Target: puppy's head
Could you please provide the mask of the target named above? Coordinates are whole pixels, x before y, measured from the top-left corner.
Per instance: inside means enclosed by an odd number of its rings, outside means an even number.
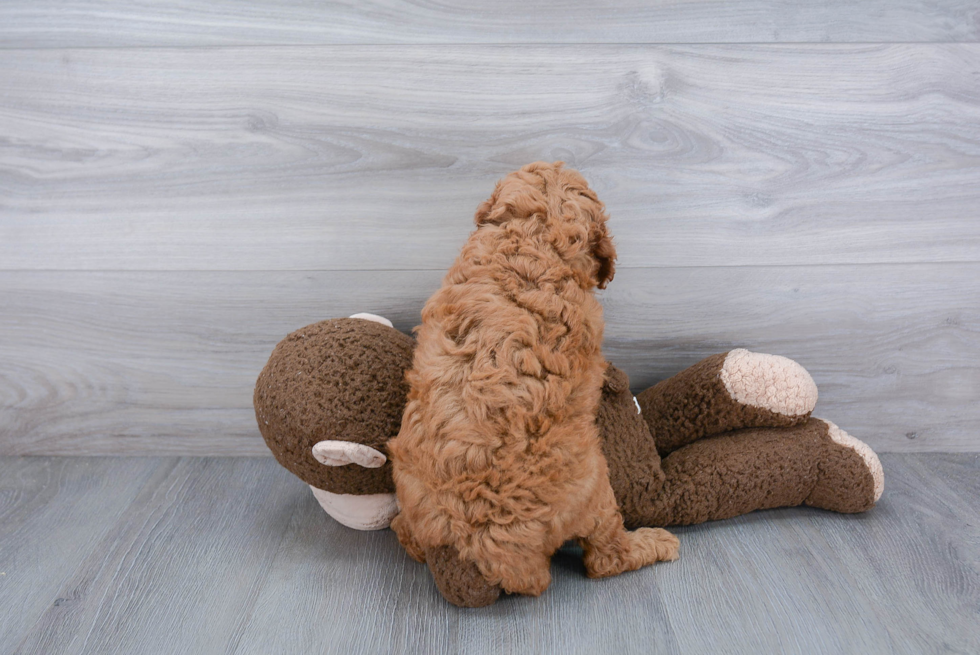
[[[475,222],[478,227],[493,225],[500,226],[513,220],[532,221],[540,227],[563,257],[571,263],[582,263],[587,270],[591,284],[603,289],[614,278],[616,251],[606,226],[608,218],[604,206],[582,176],[559,161],[554,163],[534,162],[508,175],[498,182],[490,198],[480,205],[475,216]]]

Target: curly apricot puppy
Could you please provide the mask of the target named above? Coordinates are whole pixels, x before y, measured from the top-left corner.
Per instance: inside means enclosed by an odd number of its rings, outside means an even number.
[[[593,293],[613,279],[616,252],[607,232],[604,207],[578,172],[539,161],[505,177],[475,215],[476,228],[438,290],[424,306],[412,370],[408,374],[410,393],[399,435],[388,444],[401,511],[391,526],[410,555],[424,562],[426,551],[447,546],[457,549],[461,559],[474,562],[487,582],[513,593],[539,595],[550,585],[550,557],[567,539],[580,538],[589,577],[610,576],[677,556],[678,540],[665,530],[646,528],[627,533],[617,509],[594,421],[605,365],[601,352],[603,329],[602,310]]]

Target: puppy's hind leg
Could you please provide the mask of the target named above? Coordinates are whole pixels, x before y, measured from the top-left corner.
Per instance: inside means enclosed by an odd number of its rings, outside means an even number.
[[[540,596],[551,584],[550,557],[537,550],[529,544],[496,544],[494,558],[489,560],[483,559],[483,570],[490,584],[499,584],[506,592],[534,596]]]
[[[417,542],[404,512],[394,516],[390,526],[395,533],[399,541],[408,554],[417,561],[423,563],[426,561],[425,554],[425,549]]]
[[[641,528],[632,532],[626,532],[622,518],[617,509],[613,492],[607,480],[603,482],[591,509],[596,513],[595,529],[580,540],[585,553],[584,561],[588,577],[597,578],[612,576],[624,572],[634,570],[659,561],[675,560],[678,556],[679,541],[674,535],[660,528]]]

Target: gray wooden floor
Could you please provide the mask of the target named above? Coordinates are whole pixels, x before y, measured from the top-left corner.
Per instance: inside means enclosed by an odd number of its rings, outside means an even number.
[[[618,652],[713,653],[980,653],[980,456],[973,454],[885,454],[886,492],[878,507],[867,514],[844,516],[807,508],[762,512],[731,520],[675,530],[682,540],[681,560],[604,581],[586,580],[578,555],[572,548],[555,557],[553,586],[539,599],[508,597],[486,610],[461,610],[444,603],[437,594],[425,568],[409,560],[390,531],[363,533],[344,528],[324,515],[305,486],[268,458],[0,458],[0,653],[145,653],[414,652],[539,653]]]
[[[278,340],[307,323],[362,311],[384,314],[408,331],[472,228],[472,214],[500,176],[529,161],[562,159],[583,172],[607,205],[620,254],[617,278],[605,293],[607,353],[641,389],[713,353],[741,346],[796,358],[815,376],[821,396],[817,411],[880,451],[980,451],[980,9],[976,0],[772,0],[419,2],[414,0],[317,1],[7,0],[0,2],[0,455],[264,455],[250,403],[253,381]]]

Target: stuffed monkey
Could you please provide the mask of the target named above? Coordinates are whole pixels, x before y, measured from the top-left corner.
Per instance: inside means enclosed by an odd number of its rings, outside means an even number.
[[[596,419],[612,486],[627,528],[683,525],[734,517],[754,510],[805,504],[838,512],[860,512],[872,508],[883,490],[883,470],[871,448],[828,421],[810,417],[818,395],[810,374],[790,359],[738,349],[712,356],[633,397],[626,374],[609,364]],[[277,345],[256,383],[254,405],[261,434],[279,462],[309,485],[324,510],[345,526],[365,530],[387,528],[398,509],[385,443],[398,434],[408,390],[404,374],[411,366],[414,339],[394,329],[386,319],[370,314],[357,314],[350,318],[322,321],[293,332]],[[429,550],[424,555],[441,593],[453,604],[470,608],[492,604],[501,592],[483,580],[474,563],[462,561],[449,546]]]

